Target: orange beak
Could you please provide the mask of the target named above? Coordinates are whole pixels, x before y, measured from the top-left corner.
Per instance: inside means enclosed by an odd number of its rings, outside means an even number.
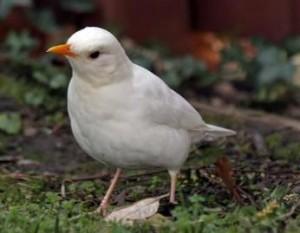
[[[48,49],[46,52],[50,52],[56,54],[66,56],[75,57],[76,55],[71,49],[69,44],[62,44],[60,45],[54,46]]]

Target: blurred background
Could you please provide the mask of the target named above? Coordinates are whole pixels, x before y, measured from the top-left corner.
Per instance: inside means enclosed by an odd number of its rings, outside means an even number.
[[[13,96],[18,100],[34,107],[45,108],[51,111],[64,106],[64,98],[70,72],[63,59],[55,58],[44,52],[51,45],[63,42],[75,31],[86,26],[100,26],[112,31],[122,42],[131,58],[136,62],[150,69],[164,79],[171,86],[187,96],[193,97],[219,105],[225,103],[283,113],[296,118],[300,117],[298,90],[300,83],[300,39],[297,35],[300,31],[299,9],[300,3],[294,0],[278,0],[256,1],[243,0],[237,2],[230,0],[163,0],[144,1],[132,0],[125,1],[107,0],[72,0],[68,1],[0,0],[0,29],[1,51],[0,56],[1,74],[10,79],[1,78],[1,93],[5,96]],[[15,90],[12,79],[17,77],[17,85],[22,90]]]

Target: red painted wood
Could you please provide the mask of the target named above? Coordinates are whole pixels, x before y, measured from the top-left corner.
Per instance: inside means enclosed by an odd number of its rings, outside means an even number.
[[[117,24],[123,28],[128,35],[139,41],[142,41],[154,39],[159,39],[171,44],[171,47],[174,42],[179,43],[181,39],[189,31],[189,12],[187,2],[186,0],[153,0],[149,1],[135,0],[128,0],[124,1],[114,0],[101,0],[101,4],[104,10],[103,15],[106,22]]]
[[[300,34],[300,1],[298,0],[290,0],[291,16],[291,23],[292,21],[291,29],[291,33],[294,34]]]
[[[197,25],[200,30],[208,30],[226,32],[236,33],[248,36],[249,35],[253,36],[254,35],[263,36],[273,40],[280,40],[291,32],[292,25],[291,24],[291,0],[235,0],[194,0],[197,1],[198,15],[198,23]],[[298,9],[300,9],[300,5],[298,0]]]
[[[143,41],[153,39],[158,39],[166,42],[169,46],[178,48],[184,44],[185,39],[190,31],[194,30],[203,31],[212,31],[223,32],[235,35],[254,36],[262,36],[272,40],[277,41],[291,34],[300,33],[300,0],[153,0],[149,1],[137,0],[128,0],[124,1],[116,0],[94,0],[100,3],[105,22],[113,23],[122,27],[128,35],[139,41]]]

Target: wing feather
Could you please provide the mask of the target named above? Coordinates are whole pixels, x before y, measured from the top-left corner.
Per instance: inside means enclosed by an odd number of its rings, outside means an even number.
[[[143,105],[142,108],[149,120],[153,121],[159,124],[164,124],[174,128],[190,130],[202,128],[206,125],[199,113],[181,96],[171,89],[158,77],[149,71],[139,66],[135,66],[135,82],[136,92],[138,93],[138,97]]]
[[[215,140],[216,138],[234,135],[234,131],[205,123],[201,116],[190,103],[188,103],[185,99],[170,88],[158,77],[149,71],[141,67],[136,65],[134,74],[134,81],[139,100],[142,104],[141,108],[145,118],[152,123],[162,124],[177,129],[186,129],[190,134],[193,142],[204,140]]]

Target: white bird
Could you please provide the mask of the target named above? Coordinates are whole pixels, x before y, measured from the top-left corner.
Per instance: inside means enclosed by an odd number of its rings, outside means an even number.
[[[109,199],[123,168],[166,168],[169,172],[171,181],[170,190],[170,202],[175,202],[176,176],[188,156],[192,144],[208,138],[213,139],[233,135],[234,131],[205,123],[198,112],[181,96],[168,87],[160,78],[146,69],[132,62],[128,57],[119,42],[109,31],[96,27],[86,27],[72,35],[65,44],[52,47],[46,51],[66,56],[72,68],[72,77],[68,89],[68,110],[72,131],[76,140],[82,149],[93,158],[103,163],[117,168],[116,172],[106,193],[98,209],[99,212],[105,213],[108,206]]]

